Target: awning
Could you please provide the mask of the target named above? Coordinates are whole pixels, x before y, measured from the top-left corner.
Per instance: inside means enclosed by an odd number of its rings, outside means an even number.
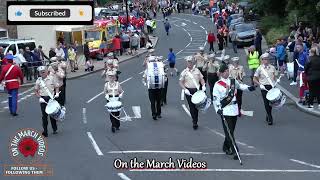
[[[70,26],[66,25],[61,25],[63,26],[56,26],[55,30],[57,31],[68,32],[80,31],[82,30],[84,26],[82,25],[68,25]]]

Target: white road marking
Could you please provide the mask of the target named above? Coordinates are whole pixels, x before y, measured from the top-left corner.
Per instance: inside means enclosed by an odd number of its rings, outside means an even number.
[[[196,21],[195,23],[194,21],[193,24],[197,25]]]
[[[184,101],[184,93],[185,95],[183,88],[181,91],[181,101]]]
[[[139,72],[139,74],[143,74],[145,72],[143,71],[141,72]]]
[[[23,92],[18,94],[18,97],[22,96],[27,93],[35,89],[33,88],[31,88]],[[6,101],[2,101],[1,104],[9,103],[8,102],[8,100],[4,100]],[[36,94],[34,92],[30,94],[25,97],[31,97],[29,96]],[[21,100],[21,99],[24,100],[27,98],[22,98],[18,100],[19,103]]]
[[[86,112],[86,108],[83,108],[82,115],[83,123],[86,124],[87,124],[87,119]]]
[[[188,109],[185,104],[182,104],[182,106],[186,113],[191,117],[190,111]]]
[[[182,27],[187,25],[187,24],[182,22],[181,25]]]
[[[308,170],[282,169],[132,169],[129,171],[134,172],[178,172],[176,171],[183,172],[197,172],[201,171],[208,172],[259,172],[266,173],[264,172],[273,173],[320,173],[320,170]]]
[[[132,106],[132,111],[134,112],[135,118],[141,118],[141,110],[140,106]]]
[[[208,128],[210,127],[204,127],[206,128],[210,131],[219,136],[225,138],[225,135],[215,130]],[[251,149],[255,149],[255,147],[254,146],[250,146],[245,143],[241,142],[236,140],[236,143]]]
[[[147,153],[154,154],[189,154],[206,155],[225,155],[225,153],[223,152],[205,152],[187,151],[162,151],[156,150],[158,151],[148,150],[137,150],[133,151],[110,151],[107,153],[112,154],[143,154]],[[242,153],[239,155],[248,156],[263,156],[264,154],[246,153]]]
[[[119,173],[117,174],[121,179],[126,180],[132,180],[128,177],[123,173]]]
[[[320,169],[320,166],[318,165],[311,164],[306,162],[294,159],[290,159],[290,161],[291,161],[304,165],[316,168]]]
[[[200,26],[204,31],[205,29],[203,26]]]
[[[252,117],[254,112],[255,111],[246,111],[241,109],[241,114],[243,115]]]
[[[86,102],[87,104],[91,102],[101,95],[105,93],[103,91],[101,92],[92,98],[90,99]],[[120,85],[132,79],[134,77],[129,77],[131,78],[128,78],[125,80],[121,82],[120,81]]]
[[[208,35],[207,29],[206,31],[205,29],[206,35]]]
[[[103,154],[98,146],[91,133],[92,132],[87,132],[87,134],[91,143],[93,146],[96,152],[99,156],[102,156]]]
[[[202,32],[202,30],[189,30],[187,31],[194,32]]]
[[[178,52],[177,51],[177,55],[181,53],[183,50],[183,49]]]

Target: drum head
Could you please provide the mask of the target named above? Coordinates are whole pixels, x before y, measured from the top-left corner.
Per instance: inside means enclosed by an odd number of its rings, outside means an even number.
[[[206,94],[202,91],[197,91],[197,92],[193,94],[191,99],[192,103],[197,104],[201,103],[201,102],[205,101],[206,97]]]
[[[59,111],[60,107],[60,104],[55,100],[49,100],[48,104],[47,105],[45,110],[47,114],[53,114]]]
[[[280,98],[282,94],[280,90],[278,88],[274,88],[270,90],[269,90],[266,96],[266,98],[270,101],[274,101]]]

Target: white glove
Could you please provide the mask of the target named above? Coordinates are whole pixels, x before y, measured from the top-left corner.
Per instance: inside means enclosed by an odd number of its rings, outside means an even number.
[[[44,99],[40,97],[39,99],[39,103],[46,103],[46,101]]]
[[[280,83],[280,79],[278,79],[277,78],[276,83]]]
[[[260,89],[262,90],[266,90],[265,86],[261,84],[260,85]]]
[[[203,85],[201,90],[204,91],[206,91],[206,85],[205,84]]]
[[[56,94],[55,94],[54,98],[59,98],[59,96],[60,92]]]
[[[143,85],[146,86],[147,86],[146,82],[143,82]]]
[[[123,93],[121,93],[120,95],[119,93],[119,98],[122,98],[123,97]]]
[[[109,94],[106,94],[105,97],[108,101],[110,98]]]
[[[191,95],[191,94],[189,90],[187,89],[184,90],[184,91],[186,95],[192,96]]]

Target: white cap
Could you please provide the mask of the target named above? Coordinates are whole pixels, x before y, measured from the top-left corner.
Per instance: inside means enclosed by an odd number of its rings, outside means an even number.
[[[116,75],[116,71],[112,70],[108,71],[107,70],[107,75],[110,76],[115,76]]]
[[[47,70],[46,66],[40,66],[36,69],[40,72],[41,71],[43,71]]]
[[[232,57],[231,60],[234,61],[239,61],[239,57]]]
[[[191,56],[186,56],[184,59],[188,62],[192,61],[191,62],[193,61],[193,57]]]
[[[201,51],[204,51],[204,47],[199,47],[200,52]]]
[[[148,52],[150,53],[152,53],[156,50],[152,49],[149,49]]]
[[[107,62],[107,64],[113,64],[113,60],[112,59],[108,59]]]
[[[111,52],[106,55],[109,57],[113,57],[113,52]]]
[[[49,60],[53,61],[57,61],[58,58],[57,57],[53,57]]]
[[[267,53],[265,53],[261,55],[260,59],[269,59],[269,54]]]
[[[148,59],[149,62],[156,61],[156,57],[154,56],[149,56]]]

